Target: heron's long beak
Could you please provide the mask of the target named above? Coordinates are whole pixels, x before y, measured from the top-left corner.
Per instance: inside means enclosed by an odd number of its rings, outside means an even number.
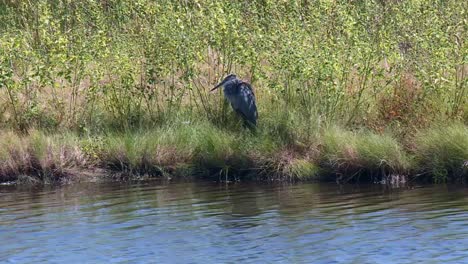
[[[210,90],[210,92],[211,92],[215,90],[224,84],[224,82],[220,82],[220,83]]]

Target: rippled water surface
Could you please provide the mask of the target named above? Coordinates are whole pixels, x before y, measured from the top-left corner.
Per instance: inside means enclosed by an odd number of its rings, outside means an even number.
[[[0,263],[234,263],[468,263],[468,189],[463,187],[437,186],[425,186],[418,188],[387,189],[381,186],[339,186],[332,184],[299,184],[295,185],[243,184],[226,185],[213,183],[176,183],[166,184],[148,182],[135,184],[88,184],[51,188],[29,188],[0,185]]]

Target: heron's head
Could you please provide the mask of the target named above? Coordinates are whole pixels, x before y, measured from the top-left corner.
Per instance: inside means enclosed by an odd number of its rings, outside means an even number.
[[[234,74],[230,74],[228,75],[218,84],[213,88],[210,90],[213,91],[215,90],[221,86],[222,86],[228,82],[237,78],[238,77]]]

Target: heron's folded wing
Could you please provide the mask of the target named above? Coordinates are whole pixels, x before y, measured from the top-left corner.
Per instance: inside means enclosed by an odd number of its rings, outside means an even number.
[[[249,84],[245,82],[241,82],[238,87],[239,91],[239,95],[240,95],[237,101],[236,110],[242,112],[243,114],[247,119],[249,121],[254,124],[256,124],[256,122],[258,115],[256,106],[255,97],[253,90]]]

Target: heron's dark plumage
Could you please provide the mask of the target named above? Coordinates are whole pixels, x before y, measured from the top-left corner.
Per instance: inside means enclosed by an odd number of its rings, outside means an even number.
[[[255,99],[255,95],[252,88],[250,84],[239,79],[235,75],[231,74],[224,78],[224,80],[213,89],[213,90],[219,87],[219,86],[223,86],[224,95],[231,105],[234,110],[243,117],[246,122],[252,125],[256,126],[258,115]]]
[[[258,117],[258,114],[255,102],[255,96],[252,88],[249,84],[245,82],[241,82],[240,84],[239,82],[237,89],[239,89],[239,93],[241,94],[241,98],[244,98],[236,105],[231,103],[232,106],[235,111],[241,113],[246,120],[255,125]]]

